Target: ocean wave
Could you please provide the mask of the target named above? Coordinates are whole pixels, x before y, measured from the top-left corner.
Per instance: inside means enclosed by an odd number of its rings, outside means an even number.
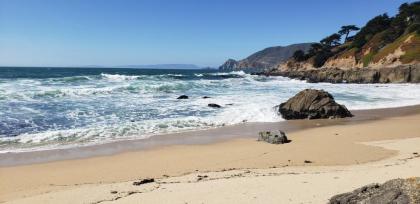
[[[0,92],[0,100],[8,100],[13,99],[27,101],[60,98],[90,98],[102,96],[122,95],[126,95],[134,93],[145,94],[168,93],[180,93],[196,89],[198,90],[204,88],[213,88],[218,86],[218,84],[207,83],[202,81],[170,81],[166,82],[152,81],[144,81],[142,82],[134,83],[112,84],[107,84],[81,85],[70,87],[72,86],[53,86],[49,85],[43,86],[38,86],[36,90],[23,90],[21,91],[17,90],[6,92]]]
[[[100,74],[102,78],[112,81],[124,81],[133,80],[137,80],[140,76],[127,75],[115,74],[108,74],[102,73]]]
[[[79,82],[84,81],[93,80],[93,78],[88,76],[72,76],[70,77],[64,77],[56,78],[52,78],[51,81],[56,82],[70,83],[71,82]]]
[[[248,74],[243,71],[233,71],[229,72],[222,72],[210,73],[209,75],[222,76],[229,75],[233,75],[242,76],[251,75],[249,74]]]
[[[99,87],[78,87],[72,88],[62,87],[54,89],[55,88],[44,88],[48,90],[41,90],[34,93],[27,93],[32,99],[36,99],[53,98],[75,97],[77,98],[89,96],[102,95],[108,95],[122,90],[126,90],[128,86],[127,85],[123,85],[121,86]]]
[[[95,144],[130,139],[144,139],[157,134],[165,134],[218,127],[246,122],[273,122],[282,120],[275,112],[276,110],[272,107],[262,107],[257,104],[249,103],[236,104],[232,106],[226,104],[232,100],[229,98],[215,100],[225,107],[218,110],[206,106],[207,102],[203,100],[196,100],[191,105],[190,111],[194,112],[193,108],[198,111],[207,111],[212,114],[205,116],[182,116],[159,119],[153,119],[138,121],[132,121],[114,124],[115,125],[97,125],[80,128],[76,128],[60,130],[52,130],[35,133],[25,133],[12,137],[0,137],[0,152],[6,152],[29,151],[37,149],[62,148],[67,146]],[[74,112],[69,115],[77,120],[81,113]]]
[[[124,123],[116,125],[106,126],[96,126],[63,130],[54,130],[37,133],[26,133],[13,137],[0,137],[0,153],[11,152],[17,152],[53,148],[58,148],[67,146],[95,144],[105,143],[113,141],[132,139],[144,139],[157,134],[163,134],[181,132],[218,126],[216,124],[210,123],[193,116],[187,117],[174,119],[152,120],[137,122]]]

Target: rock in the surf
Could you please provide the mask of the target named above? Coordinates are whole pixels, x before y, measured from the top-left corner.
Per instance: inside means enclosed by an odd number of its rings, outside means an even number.
[[[336,103],[332,95],[325,91],[321,90],[309,89],[305,89],[294,96],[287,101],[280,104],[279,108],[279,112],[285,120],[296,119],[310,119],[333,118],[338,118],[351,117],[353,116],[347,108],[343,105]]]
[[[209,107],[216,108],[221,108],[221,106],[217,104],[213,103],[208,104]]]
[[[351,192],[346,193],[337,195],[332,197],[329,202],[331,204],[359,204],[357,203],[372,204],[394,203],[403,204],[415,204],[420,203],[420,177],[413,177],[415,178],[401,179],[396,179],[390,180],[381,185],[379,184],[371,184],[357,189]]]
[[[204,99],[207,99],[212,97],[206,96],[201,97]]]
[[[186,99],[190,98],[186,95],[182,95],[177,98],[178,99]]]
[[[279,130],[278,133],[279,134],[272,134],[270,131],[260,132],[259,133],[258,141],[263,141],[267,142],[271,144],[282,144],[290,142],[287,137],[285,133],[284,132]]]

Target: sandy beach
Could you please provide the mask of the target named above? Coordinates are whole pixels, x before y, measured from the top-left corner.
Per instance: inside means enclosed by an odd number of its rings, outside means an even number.
[[[366,1],[318,1],[314,2],[276,1],[58,1],[45,0],[0,1],[0,204],[162,204],[392,204],[420,204],[420,0],[381,1],[365,6]]]
[[[324,203],[333,195],[351,190],[360,186],[374,182],[382,182],[388,179],[420,176],[420,159],[416,153],[420,152],[420,107],[414,106],[400,111],[389,111],[380,117],[374,114],[367,120],[359,120],[292,131],[287,136],[293,141],[287,144],[275,145],[259,142],[250,137],[237,138],[204,144],[169,145],[135,151],[122,152],[117,154],[13,166],[4,166],[0,168],[0,200],[4,203],[100,203],[106,201],[129,203],[137,202],[146,203],[228,203],[236,201],[243,203],[275,203],[280,201],[292,203]],[[146,178],[155,178],[156,182],[139,186],[132,185],[132,181],[137,181]]]

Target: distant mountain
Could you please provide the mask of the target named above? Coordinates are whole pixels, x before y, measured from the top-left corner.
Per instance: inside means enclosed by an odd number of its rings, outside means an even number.
[[[115,66],[113,67],[124,68],[142,68],[159,69],[198,69],[202,68],[198,66],[193,64],[153,64],[151,65],[127,65]]]
[[[312,43],[302,43],[298,44],[294,44],[286,46],[278,46],[266,48],[253,54],[246,58],[238,61],[231,59],[227,60],[224,64],[219,67],[219,69],[227,71],[232,70],[239,70],[249,68],[266,69],[270,69],[275,67],[279,64],[285,61],[291,57],[295,51],[300,50],[307,52],[309,49]]]

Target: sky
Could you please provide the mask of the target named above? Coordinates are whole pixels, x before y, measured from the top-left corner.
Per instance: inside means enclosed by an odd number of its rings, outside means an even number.
[[[93,65],[110,66],[144,64],[195,64],[201,66],[220,66],[227,58],[240,59],[266,47],[318,41],[324,37],[338,31],[342,25],[353,24],[362,26],[371,18],[383,13],[395,15],[400,4],[414,1],[388,0],[318,0],[253,0],[94,0],[0,0],[0,66],[86,66]]]

